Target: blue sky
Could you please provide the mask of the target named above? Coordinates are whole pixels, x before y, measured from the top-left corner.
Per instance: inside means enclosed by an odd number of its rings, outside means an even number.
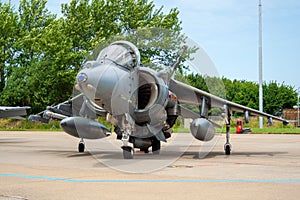
[[[183,23],[183,31],[204,48],[215,64],[218,70],[220,75],[233,79],[239,79],[254,81],[258,82],[258,0],[197,0],[199,1],[191,0],[155,0],[156,5],[164,5],[166,11],[175,6],[180,10],[180,17]],[[263,79],[268,82],[271,81],[283,82],[296,88],[300,87],[300,1],[296,0],[262,0],[263,42]]]
[[[164,6],[164,11],[167,12],[172,8],[177,7],[180,12],[180,19],[182,20],[183,32],[203,48],[214,62],[220,75],[232,79],[258,81],[258,0],[174,0],[154,0],[155,5],[160,6]],[[262,0],[263,40],[263,79],[268,82],[275,81],[293,86],[297,89],[300,85],[300,0]],[[60,4],[66,2],[70,2],[70,0],[49,0],[47,5],[49,11],[56,13],[60,13]],[[19,1],[13,0],[12,3]]]

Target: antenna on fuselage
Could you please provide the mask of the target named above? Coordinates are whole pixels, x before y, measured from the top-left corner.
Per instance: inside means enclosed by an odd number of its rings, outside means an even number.
[[[178,67],[182,60],[184,55],[186,52],[188,48],[188,46],[186,45],[183,46],[183,50],[182,52],[179,56],[174,64],[170,67],[159,72],[158,71],[158,76],[162,78],[165,82],[168,86],[171,79],[174,75]]]
[[[176,62],[172,65],[171,70],[172,68],[172,71],[169,77],[170,80],[174,75],[178,67],[182,60],[184,55],[186,52],[188,48],[187,44],[186,46],[185,44],[183,47],[183,50],[179,57],[177,58]]]

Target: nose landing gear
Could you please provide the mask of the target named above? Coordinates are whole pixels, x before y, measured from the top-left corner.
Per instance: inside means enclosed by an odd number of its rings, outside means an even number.
[[[126,159],[133,159],[134,151],[132,147],[126,146],[124,146],[122,147],[123,151],[123,158]]]

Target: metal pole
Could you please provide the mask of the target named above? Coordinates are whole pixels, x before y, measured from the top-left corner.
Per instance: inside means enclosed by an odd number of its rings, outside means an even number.
[[[263,89],[262,84],[263,80],[262,71],[262,7],[261,0],[259,0],[259,6],[258,4],[259,10],[258,9],[259,15],[259,111],[262,112],[263,112]],[[263,118],[261,117],[259,118],[260,124],[260,128],[263,128]]]
[[[300,87],[298,87],[298,101],[297,105],[298,113],[298,120],[297,127],[299,127],[300,125],[299,120],[300,116],[299,109],[300,104],[299,106],[300,91]]]

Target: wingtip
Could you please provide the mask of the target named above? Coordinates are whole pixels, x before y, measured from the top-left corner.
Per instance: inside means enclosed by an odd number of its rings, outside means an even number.
[[[289,121],[285,120],[283,121],[283,125],[285,125],[285,126],[289,124]]]

